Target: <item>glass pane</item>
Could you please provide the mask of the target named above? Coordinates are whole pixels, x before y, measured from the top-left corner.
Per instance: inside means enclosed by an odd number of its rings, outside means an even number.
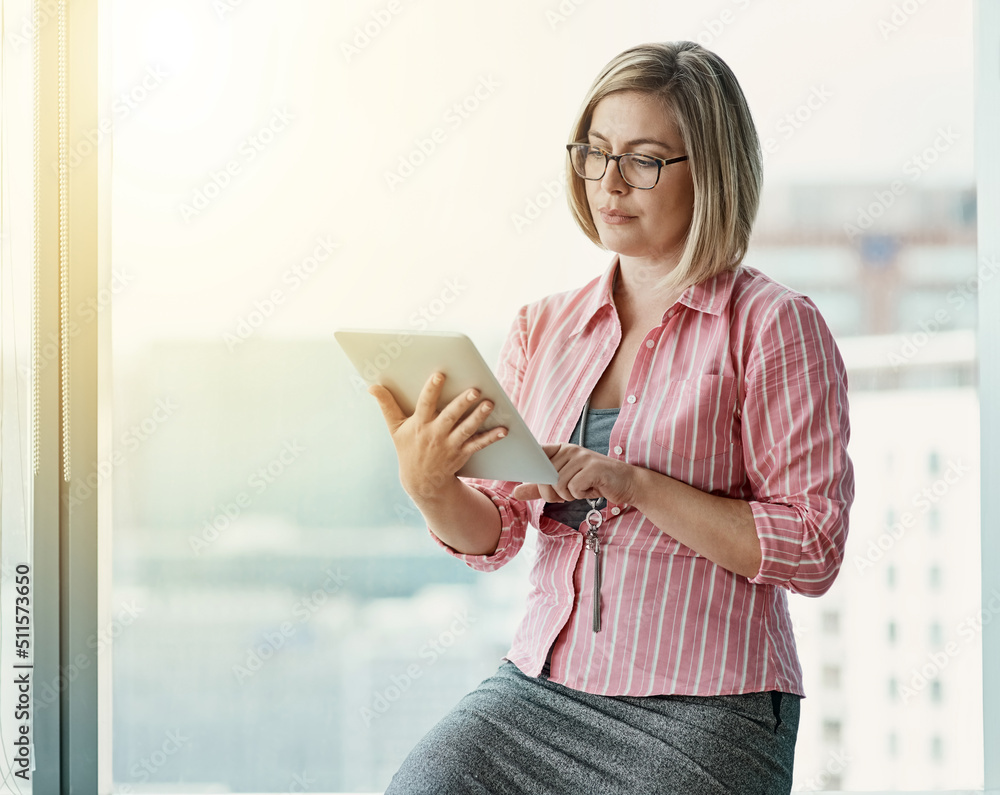
[[[834,329],[851,372],[852,451],[860,485],[841,577],[819,600],[791,597],[807,689],[795,761],[798,788],[867,790],[981,786],[976,392],[974,386],[975,254],[970,5],[923,6],[905,17],[861,1],[793,8],[735,2],[713,15],[687,4],[619,3],[611,17],[588,4],[332,3],[309,0],[277,3],[113,3],[114,119],[112,341],[116,458],[113,523],[113,603],[134,612],[113,642],[113,775],[116,792],[381,792],[409,749],[461,696],[493,672],[507,649],[528,589],[531,548],[499,572],[480,575],[440,552],[398,482],[395,457],[381,417],[331,337],[337,327],[462,330],[494,361],[518,306],[584,283],[605,269],[610,256],[588,243],[569,220],[562,178],[567,130],[592,79],[612,54],[649,38],[698,40],[725,57],[744,86],[767,154],[765,195],[748,264],[813,297]],[[499,173],[483,156],[511,152]]]

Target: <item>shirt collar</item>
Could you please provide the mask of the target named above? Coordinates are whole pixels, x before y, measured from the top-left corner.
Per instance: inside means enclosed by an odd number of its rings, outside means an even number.
[[[730,270],[704,280],[687,288],[678,299],[678,302],[692,309],[714,315],[721,315],[730,300],[734,288],[737,272]]]
[[[597,279],[591,292],[588,300],[581,309],[579,320],[572,332],[573,335],[580,334],[604,306],[614,306],[612,289],[618,266],[618,255],[616,254],[609,267],[603,275]]]
[[[730,300],[735,283],[736,271],[726,271],[688,287],[678,298],[677,302],[697,311],[713,315],[721,315]],[[573,335],[580,334],[604,306],[614,306],[613,297],[613,285],[619,262],[617,253],[606,272],[596,281],[588,302],[582,308],[578,322],[572,332]],[[664,323],[667,317],[668,307],[663,316]]]

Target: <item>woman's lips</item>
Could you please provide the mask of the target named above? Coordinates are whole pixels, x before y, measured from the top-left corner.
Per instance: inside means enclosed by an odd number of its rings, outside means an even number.
[[[616,225],[625,224],[635,219],[635,216],[629,216],[617,210],[608,210],[601,208],[599,212],[604,223],[611,225]]]

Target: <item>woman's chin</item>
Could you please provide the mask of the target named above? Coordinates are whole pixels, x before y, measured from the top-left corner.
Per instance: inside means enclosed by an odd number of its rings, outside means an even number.
[[[600,234],[600,238],[603,245],[606,249],[622,256],[639,257],[643,255],[647,248],[630,236],[605,232],[602,230]]]

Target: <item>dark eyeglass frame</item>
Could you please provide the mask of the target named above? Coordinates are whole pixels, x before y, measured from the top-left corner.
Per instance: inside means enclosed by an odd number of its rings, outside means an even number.
[[[614,155],[599,147],[584,142],[566,144],[567,152],[575,173],[585,180],[596,181],[603,179],[606,173],[609,161],[616,161],[620,176],[625,183],[634,189],[643,190],[650,190],[658,184],[659,177],[664,166],[690,159],[688,155],[667,159],[659,158],[649,155],[634,153],[625,153],[618,155]],[[655,162],[659,165],[653,185],[646,187],[637,186],[628,181],[621,169],[621,158],[632,156]],[[605,166],[600,176],[594,177],[588,177],[579,173],[575,166],[573,159],[573,150],[581,147],[590,150],[597,150],[605,156]]]

